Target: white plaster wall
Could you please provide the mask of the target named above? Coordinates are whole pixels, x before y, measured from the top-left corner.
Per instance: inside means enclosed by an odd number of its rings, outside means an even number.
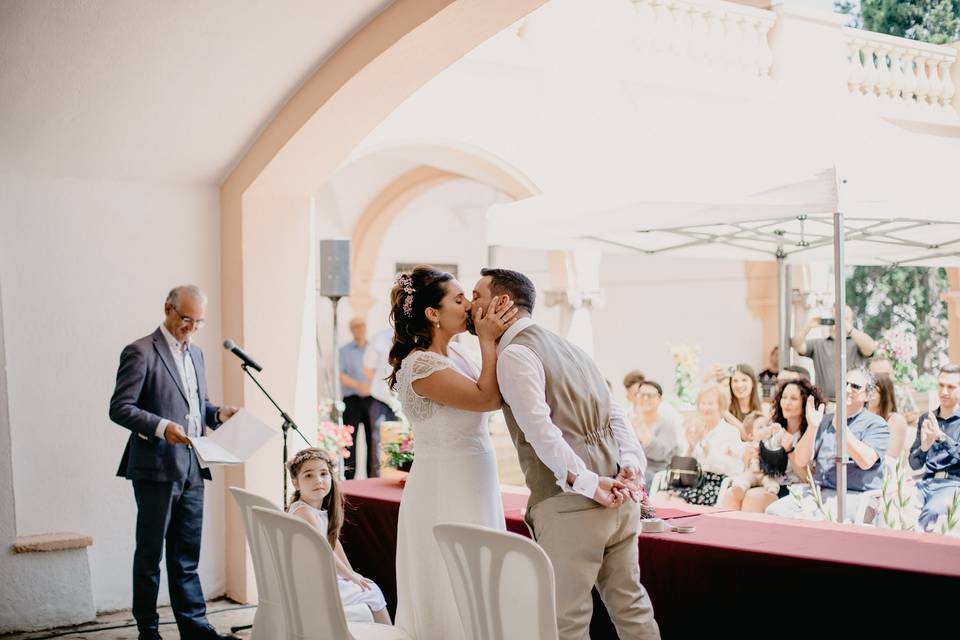
[[[136,509],[129,481],[114,476],[129,432],[110,422],[107,412],[122,346],[153,331],[162,320],[162,304],[170,286],[193,281],[210,295],[206,327],[195,340],[204,349],[211,399],[221,400],[219,236],[219,201],[216,187],[89,181],[4,175],[0,177],[0,285],[4,294],[3,321],[6,348],[13,482],[15,494],[17,535],[67,530],[92,535],[94,543],[89,549],[94,601],[98,611],[131,606],[131,572]],[[222,474],[214,469],[214,483],[208,483],[200,573],[207,597],[224,592],[224,498]],[[1,580],[0,599],[5,599],[8,580]],[[160,592],[161,603],[167,600],[165,581]]]
[[[3,577],[3,586],[0,595],[0,633],[14,630],[88,621],[95,617],[90,579],[90,569],[86,549],[34,554],[14,554],[9,547],[16,537],[16,524],[14,516],[14,487],[12,469],[10,464],[11,454],[3,324],[0,312],[0,512],[4,517],[0,518],[0,573]],[[0,311],[2,311],[2,296],[0,296]]]
[[[665,393],[673,393],[673,367],[669,344],[698,344],[702,347],[701,364],[702,372],[713,363],[732,364],[743,362],[752,365],[758,371],[763,368],[765,350],[762,342],[762,325],[746,307],[747,291],[744,264],[740,261],[680,259],[626,254],[607,254],[601,264],[601,281],[605,297],[605,305],[593,313],[596,361],[613,386],[615,396],[623,398],[622,378],[629,370],[638,369],[663,386]]]

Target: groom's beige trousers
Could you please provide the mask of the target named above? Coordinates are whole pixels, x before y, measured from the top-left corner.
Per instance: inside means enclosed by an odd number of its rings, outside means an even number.
[[[595,584],[621,639],[628,640],[661,638],[648,594],[640,582],[638,543],[640,506],[631,501],[616,509],[606,508],[578,494],[563,493],[536,503],[527,515],[527,523],[536,541],[545,550],[553,565],[556,580],[556,598],[559,640],[583,640],[587,638],[593,610],[592,589]]]

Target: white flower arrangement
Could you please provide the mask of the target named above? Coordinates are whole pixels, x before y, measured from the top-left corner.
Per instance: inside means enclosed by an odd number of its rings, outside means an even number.
[[[701,349],[700,345],[675,344],[670,346],[670,351],[674,365],[674,393],[681,403],[692,405],[696,398],[697,391],[695,384],[699,370]]]

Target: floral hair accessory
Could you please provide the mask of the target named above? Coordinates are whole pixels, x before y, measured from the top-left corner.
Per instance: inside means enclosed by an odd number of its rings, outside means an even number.
[[[338,465],[329,452],[316,448],[311,447],[301,450],[295,454],[293,458],[287,462],[288,471],[292,473],[294,468],[310,460],[319,460],[327,463],[334,473]]]
[[[412,277],[408,274],[401,274],[397,276],[396,285],[400,286],[407,295],[403,303],[403,311],[405,316],[412,317],[413,309],[413,296],[415,292],[413,285]]]

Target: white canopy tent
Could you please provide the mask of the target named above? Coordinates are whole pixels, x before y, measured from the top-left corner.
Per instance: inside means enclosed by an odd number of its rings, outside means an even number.
[[[845,263],[920,266],[960,265],[960,202],[953,186],[956,175],[949,162],[917,164],[910,166],[863,156],[854,164],[827,168],[804,177],[761,186],[755,172],[718,171],[722,180],[678,186],[675,174],[649,181],[641,197],[614,190],[543,195],[508,204],[495,205],[488,212],[488,245],[551,249],[600,248],[605,251],[636,251],[644,254],[735,259],[777,259],[778,265],[781,364],[789,353],[787,259],[833,260],[836,282],[835,317],[840,318],[845,304],[844,267]],[[845,446],[846,406],[838,401],[837,464],[838,521],[843,519],[846,487]],[[845,397],[846,352],[844,339],[837,343],[837,398]]]

